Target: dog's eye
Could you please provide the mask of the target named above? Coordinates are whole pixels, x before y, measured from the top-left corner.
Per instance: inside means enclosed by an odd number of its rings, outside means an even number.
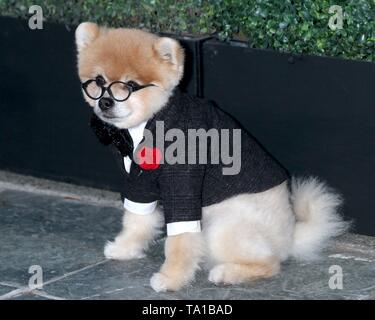
[[[134,81],[130,81],[126,83],[129,85],[134,89],[138,88],[139,87],[141,86],[136,82]]]
[[[102,77],[104,76],[98,75],[95,79],[97,85],[99,86],[103,86],[106,82],[104,78]]]

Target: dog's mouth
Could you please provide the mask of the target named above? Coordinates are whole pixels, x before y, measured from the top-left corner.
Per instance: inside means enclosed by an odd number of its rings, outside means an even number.
[[[132,110],[115,110],[115,108],[113,108],[109,110],[102,110],[97,106],[95,106],[94,111],[96,115],[104,121],[115,124],[116,123],[120,123],[122,122],[132,114]]]
[[[103,118],[112,119],[118,119],[121,118],[113,115],[111,115],[102,113],[101,115]]]
[[[112,123],[120,123],[132,113],[133,112],[130,112],[124,116],[125,115],[115,115],[110,113],[106,113],[100,112],[101,113],[97,114],[103,121],[106,121]]]

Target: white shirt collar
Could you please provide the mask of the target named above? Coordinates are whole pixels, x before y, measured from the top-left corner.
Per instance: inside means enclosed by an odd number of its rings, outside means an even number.
[[[141,141],[142,141],[144,133],[144,130],[147,123],[147,121],[144,121],[136,126],[128,129],[129,132],[132,138],[133,142],[134,151],[138,146]]]

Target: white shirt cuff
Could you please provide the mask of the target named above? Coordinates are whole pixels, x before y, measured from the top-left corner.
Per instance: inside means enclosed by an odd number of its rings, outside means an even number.
[[[201,230],[201,224],[199,220],[195,221],[185,221],[169,223],[167,225],[167,235],[170,236],[178,235],[183,233],[190,232],[200,232]]]
[[[132,212],[133,213],[142,215],[146,215],[151,213],[156,209],[157,205],[157,201],[156,201],[149,203],[142,203],[134,202],[130,200],[125,198],[124,201],[124,208]]]

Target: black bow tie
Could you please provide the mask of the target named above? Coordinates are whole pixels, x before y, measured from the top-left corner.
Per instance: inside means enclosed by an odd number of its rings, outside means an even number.
[[[101,143],[105,145],[110,145],[110,144],[114,145],[123,157],[129,156],[132,160],[133,156],[133,141],[131,135],[127,129],[119,129],[114,126],[107,123],[103,121],[97,116],[93,114],[90,122],[90,126],[98,138]]]

